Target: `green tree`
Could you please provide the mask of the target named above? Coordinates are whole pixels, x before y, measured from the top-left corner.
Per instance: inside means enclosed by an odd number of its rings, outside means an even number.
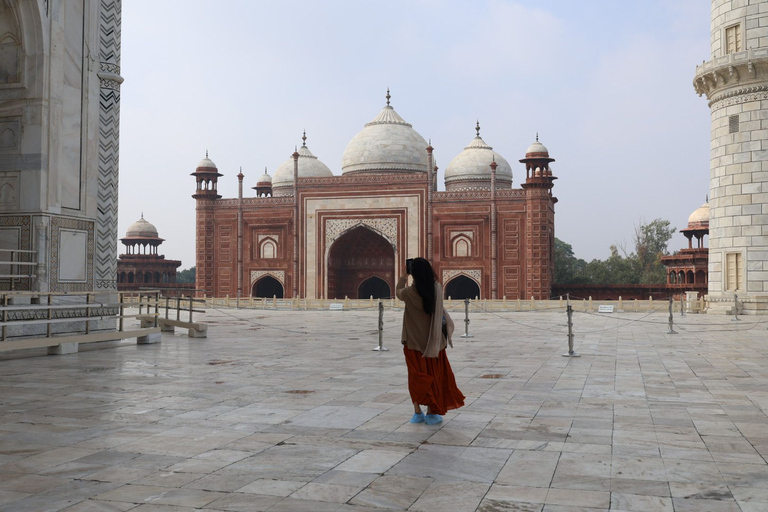
[[[555,237],[555,269],[554,282],[558,284],[577,284],[584,283],[584,271],[587,264],[584,260],[575,257],[571,245]]]
[[[194,265],[191,268],[183,270],[177,272],[176,279],[176,283],[190,283],[194,284],[196,279],[196,269]]]
[[[670,221],[660,219],[656,219],[648,224],[641,224],[635,228],[635,257],[641,284],[658,284],[666,282],[666,274],[664,266],[661,262],[661,257],[668,254],[668,243],[676,231],[676,227],[670,227]]]
[[[661,284],[666,282],[666,272],[660,258],[668,253],[667,245],[677,229],[670,226],[670,221],[656,219],[649,223],[642,222],[635,227],[634,240],[634,252],[629,253],[620,243],[610,246],[611,254],[607,260],[595,259],[587,263],[575,257],[571,245],[555,238],[555,283],[560,284]]]

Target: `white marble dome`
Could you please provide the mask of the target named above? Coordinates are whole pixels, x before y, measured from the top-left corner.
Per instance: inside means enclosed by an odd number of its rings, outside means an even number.
[[[206,151],[206,157],[202,159],[198,165],[197,164],[197,169],[209,169],[218,170],[217,167],[213,161],[209,159]]]
[[[332,171],[314,155],[310,151],[305,142],[298,150],[298,174],[300,178],[313,177],[333,177]],[[294,172],[294,161],[292,156],[277,168],[274,175],[271,179],[273,191],[273,195],[278,196],[292,194]]]
[[[548,150],[543,144],[539,142],[537,134],[536,141],[527,148],[526,152],[526,156],[533,154],[543,154],[549,156]]]
[[[263,175],[257,180],[257,184],[263,184],[272,183],[272,177],[270,176],[265,167],[265,171]],[[291,177],[291,185],[292,183],[292,175]]]
[[[689,228],[703,227],[709,225],[710,214],[710,210],[709,203],[705,202],[702,206],[697,209],[689,216],[688,223]]]
[[[158,238],[158,232],[155,226],[144,219],[143,214],[140,219],[129,226],[126,232],[126,238]]]
[[[342,158],[342,174],[362,172],[428,172],[427,141],[419,134],[390,106],[388,98],[387,104],[377,116],[362,129],[347,145]]]
[[[453,190],[467,188],[490,188],[491,178],[491,171],[490,164],[495,160],[497,167],[496,172],[497,188],[512,188],[512,169],[507,160],[493,150],[491,146],[485,143],[479,134],[479,124],[477,128],[478,134],[464,150],[449,163],[445,171],[445,180],[446,190]]]

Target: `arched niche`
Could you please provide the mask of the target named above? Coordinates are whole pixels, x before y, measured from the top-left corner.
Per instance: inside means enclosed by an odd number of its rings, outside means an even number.
[[[259,279],[253,284],[252,291],[252,297],[269,298],[275,297],[280,298],[284,298],[284,287],[277,279],[269,275],[265,275]]]
[[[358,298],[368,298],[372,297],[375,299],[387,299],[392,297],[392,292],[388,283],[382,279],[376,276],[372,276],[361,283],[358,289]]]
[[[456,300],[473,299],[480,296],[480,288],[477,282],[470,278],[464,275],[458,275],[445,284],[444,289],[445,298],[449,297]]]
[[[359,296],[361,283],[375,276],[386,283],[390,290],[394,289],[395,266],[395,253],[394,248],[390,242],[380,234],[364,225],[359,225],[349,230],[336,239],[330,249],[327,263],[328,287],[327,298],[369,298]]]

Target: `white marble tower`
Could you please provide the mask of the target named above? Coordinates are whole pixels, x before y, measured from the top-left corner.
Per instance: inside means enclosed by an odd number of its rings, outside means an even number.
[[[740,309],[747,311],[756,309],[755,300],[768,300],[768,0],[711,0],[711,59],[697,67],[693,85],[699,95],[706,95],[711,112],[710,215],[710,235],[708,286],[711,312],[733,312],[735,295],[739,297]]]
[[[96,290],[110,293],[116,290],[118,169],[119,136],[120,61],[121,0],[19,0],[0,2],[0,250],[0,261],[8,261],[9,251],[22,251],[15,256],[30,258],[37,265],[29,271],[35,277],[12,282],[4,276],[14,272],[13,265],[0,265],[0,289],[32,289],[40,291],[77,291]]]

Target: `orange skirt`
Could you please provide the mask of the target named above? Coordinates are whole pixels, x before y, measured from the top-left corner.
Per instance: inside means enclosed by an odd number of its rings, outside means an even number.
[[[456,385],[455,378],[448,360],[445,349],[440,352],[437,358],[424,358],[420,352],[403,346],[408,372],[408,388],[413,402],[422,405],[428,406],[431,414],[445,415],[448,410],[460,408],[464,405],[464,396]]]

